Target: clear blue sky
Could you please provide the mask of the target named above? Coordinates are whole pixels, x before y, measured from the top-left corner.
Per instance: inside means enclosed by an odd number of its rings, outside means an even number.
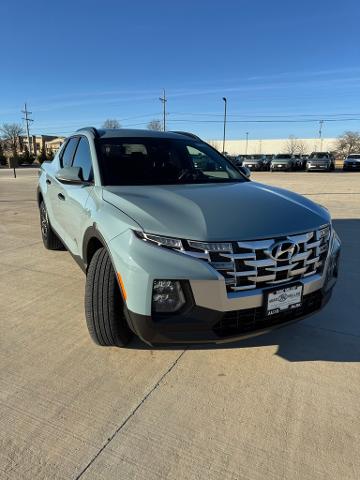
[[[161,118],[160,89],[167,88],[168,128],[194,131],[205,138],[221,138],[222,132],[223,95],[228,98],[228,138],[244,138],[246,130],[251,138],[282,138],[292,134],[301,137],[317,136],[318,126],[316,122],[256,123],[248,120],[342,119],[335,122],[325,122],[323,132],[325,137],[338,135],[346,129],[360,130],[360,2],[356,0],[331,1],[319,0],[286,1],[200,0],[106,1],[80,0],[53,2],[40,0],[26,1],[2,0],[1,8],[0,123],[20,121],[22,104],[27,101],[33,114],[32,131],[38,133],[68,134],[74,129],[86,125],[100,126],[106,118],[117,118],[124,127],[145,128],[149,119]]]

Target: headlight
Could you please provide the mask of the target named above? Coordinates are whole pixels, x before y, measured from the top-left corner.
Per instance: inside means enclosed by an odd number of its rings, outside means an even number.
[[[197,249],[203,250],[209,252],[227,252],[232,251],[232,247],[231,243],[223,242],[225,243],[209,243],[194,241],[189,240],[188,242],[191,247]]]
[[[323,239],[326,241],[328,241],[330,238],[331,230],[329,225],[326,226],[322,228],[318,231],[318,236],[319,240]],[[324,208],[321,204],[322,208],[323,208],[327,210],[325,206]]]
[[[140,238],[145,241],[153,242],[159,246],[162,246],[170,248],[181,249],[183,248],[182,241],[179,239],[168,237],[145,233],[137,231],[134,233]]]
[[[158,235],[135,231],[135,234],[144,241],[148,241],[157,244],[158,246],[162,246],[179,250],[185,250],[187,244],[192,248],[207,252],[227,252],[232,251],[232,244],[228,242],[205,242],[189,240],[185,240],[185,249],[184,247],[183,240],[175,238],[162,236]]]

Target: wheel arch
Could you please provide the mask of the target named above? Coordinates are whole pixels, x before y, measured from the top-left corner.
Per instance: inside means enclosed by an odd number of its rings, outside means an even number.
[[[43,195],[42,193],[40,187],[37,187],[37,200],[38,206],[39,208],[41,203],[44,199]]]
[[[85,265],[86,272],[93,256],[97,250],[101,248],[105,248],[109,254],[109,251],[105,240],[103,237],[96,227],[97,226],[93,225],[86,230],[84,235],[82,253],[83,261]]]

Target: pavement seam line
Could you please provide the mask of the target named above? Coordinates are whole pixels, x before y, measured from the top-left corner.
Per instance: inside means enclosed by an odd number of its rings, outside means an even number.
[[[155,391],[166,376],[173,370],[187,350],[187,348],[185,348],[169,367],[155,384],[142,399],[134,409],[130,413],[121,424],[107,440],[104,444],[88,463],[83,469],[75,478],[74,480],[79,480],[110,443],[114,438],[125,426],[141,407],[151,395]]]

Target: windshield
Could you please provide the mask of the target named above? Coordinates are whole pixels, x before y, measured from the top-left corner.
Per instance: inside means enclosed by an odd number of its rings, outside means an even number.
[[[360,154],[351,154],[346,158],[351,159],[360,159]]]
[[[291,155],[289,154],[279,154],[275,156],[275,160],[278,159],[290,159],[291,157]]]
[[[314,152],[310,154],[310,159],[325,159],[329,158],[329,154],[326,152]]]
[[[241,182],[246,180],[233,165],[208,145],[202,142],[190,139],[184,140],[180,139],[154,138],[114,137],[114,138],[97,139],[98,161],[103,185],[148,185],[171,184],[217,183],[232,182]]]

